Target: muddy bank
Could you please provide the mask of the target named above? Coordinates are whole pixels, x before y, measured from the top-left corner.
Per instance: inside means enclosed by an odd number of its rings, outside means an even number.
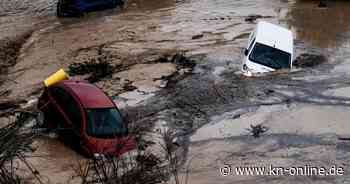
[[[0,40],[0,88],[1,86],[0,93],[0,115],[1,117],[5,115],[9,112],[20,108],[20,105],[26,103],[25,99],[8,98],[12,91],[9,89],[3,86],[4,83],[9,82],[15,83],[17,82],[8,77],[9,73],[9,69],[15,65],[16,65],[22,47],[30,36],[31,36],[32,32],[31,31],[24,34],[16,36],[12,38],[7,38]]]
[[[9,68],[14,66],[17,62],[18,56],[20,55],[20,51],[23,45],[31,35],[33,33],[30,31],[26,33],[25,34],[17,35],[13,37],[3,38],[5,39],[0,40],[0,62],[1,60],[0,67],[0,75],[1,75],[3,79],[7,74],[7,72]],[[1,80],[0,80],[0,85],[5,81]]]

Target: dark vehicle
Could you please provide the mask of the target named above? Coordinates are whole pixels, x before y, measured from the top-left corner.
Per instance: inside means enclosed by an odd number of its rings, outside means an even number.
[[[124,4],[124,0],[58,0],[57,7],[57,16],[60,17],[65,17],[80,16],[84,14],[89,12],[102,10],[115,8],[119,5],[123,5]]]
[[[96,154],[112,155],[119,156],[136,148],[136,143],[134,138],[128,134],[128,128],[115,104],[104,92],[94,85],[85,81],[71,80],[65,80],[45,89],[38,102],[38,108],[44,116],[42,126],[52,130],[57,130],[60,136],[65,141],[77,147],[90,157]]]

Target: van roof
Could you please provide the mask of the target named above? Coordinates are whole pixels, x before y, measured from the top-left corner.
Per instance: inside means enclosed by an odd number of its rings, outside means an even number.
[[[258,42],[281,50],[289,53],[293,53],[293,35],[291,31],[283,27],[276,25],[263,21],[259,21],[257,25],[256,36],[256,42]]]

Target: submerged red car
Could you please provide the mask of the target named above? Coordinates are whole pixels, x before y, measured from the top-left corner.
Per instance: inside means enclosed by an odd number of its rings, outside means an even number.
[[[88,156],[92,156],[96,154],[112,155],[119,156],[136,148],[136,143],[134,138],[128,134],[128,130],[127,125],[124,121],[119,110],[113,101],[101,90],[96,86],[85,81],[77,80],[65,80],[45,89],[38,102],[38,108],[44,116],[43,121],[43,126],[52,129],[57,129],[64,141],[69,141],[72,145],[76,145]]]

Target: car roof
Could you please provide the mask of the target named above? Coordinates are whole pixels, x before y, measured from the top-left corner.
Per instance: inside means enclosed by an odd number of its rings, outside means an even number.
[[[115,105],[109,97],[100,89],[96,86],[87,82],[88,81],[76,80],[65,80],[61,82],[61,85],[63,85],[71,90],[79,100],[82,105],[86,108],[108,108],[115,107]]]
[[[292,54],[293,52],[293,35],[291,31],[283,27],[276,25],[263,21],[259,21],[257,25],[256,36],[256,42],[258,42],[278,49]]]

